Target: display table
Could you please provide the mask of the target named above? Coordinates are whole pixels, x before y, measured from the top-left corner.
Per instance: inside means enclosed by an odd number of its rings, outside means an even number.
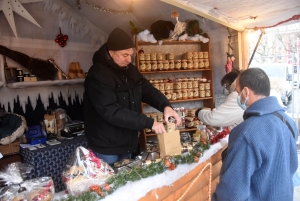
[[[221,153],[227,146],[228,136],[219,142],[210,146],[210,149],[205,151],[202,157],[201,156],[198,163],[186,164],[181,164],[177,166],[175,170],[172,171],[168,170],[160,174],[133,182],[129,182],[124,186],[119,188],[114,192],[100,200],[107,201],[131,201],[135,200],[144,201],[152,201],[163,200],[167,201],[176,200],[208,200],[210,194],[214,193],[219,177],[220,169],[222,164],[221,159]],[[53,199],[60,199],[65,198],[68,196],[63,192],[57,192]]]
[[[30,179],[34,178],[39,177],[47,176],[52,177],[55,187],[55,191],[58,192],[64,190],[65,186],[62,180],[61,174],[66,164],[78,146],[87,147],[88,143],[86,138],[83,134],[82,136],[78,136],[71,139],[67,139],[61,140],[61,144],[55,145],[45,145],[46,147],[31,151],[27,148],[20,148],[20,153],[23,163],[29,164],[33,166],[34,170],[30,174]]]

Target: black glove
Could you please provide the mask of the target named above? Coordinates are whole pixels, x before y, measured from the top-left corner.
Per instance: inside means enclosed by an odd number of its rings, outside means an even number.
[[[202,108],[200,108],[195,111],[195,115],[198,119],[198,114],[200,110],[201,112]]]

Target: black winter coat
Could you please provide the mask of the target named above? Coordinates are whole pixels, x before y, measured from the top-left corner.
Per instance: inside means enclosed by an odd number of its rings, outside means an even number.
[[[120,67],[115,63],[109,55],[106,49],[106,43],[94,54],[93,61],[93,65],[89,70],[84,85],[85,90],[84,101],[84,115],[85,133],[89,143],[89,147],[97,153],[110,155],[131,153],[136,150],[138,142],[138,131],[147,128],[152,128],[154,120],[141,113],[141,103],[144,102],[163,112],[164,108],[171,105],[164,95],[152,85],[149,81],[145,79],[135,66],[131,64],[127,67]]]

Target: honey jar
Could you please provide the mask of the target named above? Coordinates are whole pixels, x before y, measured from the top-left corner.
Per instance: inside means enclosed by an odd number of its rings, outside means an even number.
[[[188,94],[188,99],[192,99],[194,97],[193,90],[188,90],[187,94],[188,92],[187,96]]]
[[[203,90],[199,90],[199,95],[202,99],[203,98],[205,97],[205,91]]]
[[[181,68],[185,70],[187,69],[187,60],[181,60]]]
[[[198,57],[199,59],[203,59],[203,52],[198,52]]]
[[[150,61],[146,61],[145,67],[146,69],[146,71],[151,71],[151,62]]]
[[[187,60],[187,69],[193,69],[193,61],[191,60]]]
[[[172,83],[164,83],[164,89],[167,90],[171,90],[171,86],[169,85]]]
[[[187,83],[187,87],[188,89],[192,89],[193,87],[193,81],[188,81]]]
[[[164,60],[163,63],[163,69],[165,70],[169,70],[169,64],[168,60]]]
[[[146,72],[146,66],[145,62],[141,63],[140,63],[139,67],[140,71],[144,72],[145,70]]]
[[[208,58],[208,52],[203,52],[203,58],[206,59]]]
[[[157,53],[156,58],[156,59],[160,61],[163,60],[163,54],[161,53]]]
[[[209,68],[209,61],[210,60],[206,59],[204,61],[204,66],[205,68]]]
[[[150,54],[148,53],[146,54],[144,54],[144,59],[148,61],[152,60],[151,59]]]
[[[169,60],[169,70],[174,70],[175,69],[174,60]]]
[[[193,60],[193,67],[194,69],[198,69],[199,64],[199,60],[198,59],[194,59],[196,60]]]
[[[187,82],[182,82],[181,85],[181,89],[187,89]]]
[[[193,52],[187,52],[186,54],[186,58],[187,60],[191,60],[193,57]]]
[[[171,98],[171,100],[177,100],[177,93],[173,92]]]
[[[203,59],[199,59],[199,63],[198,68],[204,68],[204,60]]]
[[[176,99],[178,100],[182,100],[182,91],[178,91],[180,90],[176,91]]]
[[[164,85],[165,87],[164,83],[159,83],[159,90],[162,90],[160,91],[165,90]]]
[[[199,91],[198,90],[194,90],[193,93],[193,98],[198,98],[199,96]]]
[[[173,95],[169,92],[165,92],[165,95],[168,100],[171,100],[172,96]]]
[[[174,53],[168,53],[167,55],[167,59],[170,60],[174,60]]]
[[[180,90],[181,88],[182,83],[181,82],[177,82],[173,84],[173,88],[176,90]]]
[[[174,65],[176,66],[174,67],[176,70],[180,70],[181,68],[181,60],[175,60]]]
[[[203,84],[205,85],[204,86],[205,90],[211,89],[210,88],[210,83],[208,82]]]
[[[205,84],[203,83],[199,83],[199,90],[205,90]]]
[[[206,97],[210,97],[211,95],[210,90],[205,90],[205,95]]]
[[[156,89],[160,90],[159,84],[157,83],[153,83],[153,85]]]
[[[192,81],[193,85],[193,88],[198,88],[199,85],[197,84],[199,84],[198,81],[199,80],[194,80],[196,81]]]
[[[154,53],[151,53],[150,56],[150,60],[157,60],[156,55],[158,54]]]
[[[156,71],[157,69],[157,62],[155,61],[151,61],[151,69],[152,71]]]
[[[160,59],[158,62],[157,60],[157,70],[163,70],[163,63]]]
[[[188,95],[187,90],[182,90],[182,99],[188,99]]]
[[[199,57],[198,53],[199,52],[193,52],[193,59],[198,59],[198,55]]]
[[[145,60],[145,54],[144,53],[140,53],[139,56],[139,60],[142,61],[140,60]]]
[[[159,113],[158,115],[157,113],[157,121],[159,122],[163,122],[164,121],[163,114]]]

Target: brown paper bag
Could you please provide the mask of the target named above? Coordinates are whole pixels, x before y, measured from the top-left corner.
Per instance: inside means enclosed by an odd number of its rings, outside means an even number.
[[[159,134],[157,136],[159,145],[160,153],[160,158],[162,158],[166,156],[167,155],[172,155],[170,156],[177,155],[181,155],[181,148],[180,135],[179,130],[174,130],[176,131],[171,131],[167,133]]]

